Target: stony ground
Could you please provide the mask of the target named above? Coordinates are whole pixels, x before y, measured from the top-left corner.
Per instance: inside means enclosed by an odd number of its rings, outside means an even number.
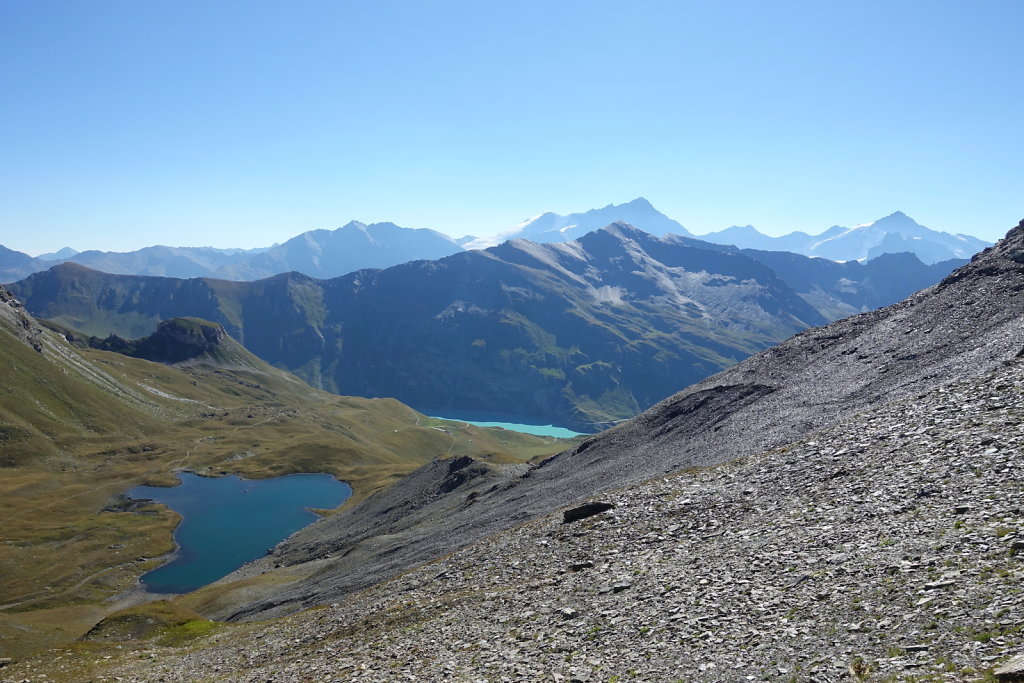
[[[799,443],[755,457],[659,479],[603,497],[614,509],[567,525],[558,514],[507,531],[336,604],[268,623],[224,626],[187,648],[136,646],[107,650],[99,664],[85,666],[84,655],[65,650],[0,670],[0,680],[64,680],[78,672],[92,681],[508,681],[985,680],[993,668],[1024,651],[1024,360],[977,379],[868,412]]]

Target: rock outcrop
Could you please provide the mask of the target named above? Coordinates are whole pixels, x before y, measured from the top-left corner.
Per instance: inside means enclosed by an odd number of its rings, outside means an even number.
[[[126,340],[114,335],[101,340],[91,337],[87,341],[89,347],[112,351],[156,362],[172,364],[188,361],[204,357],[215,357],[220,354],[225,344],[233,345],[222,325],[196,318],[174,318],[160,323],[153,334],[137,340]]]

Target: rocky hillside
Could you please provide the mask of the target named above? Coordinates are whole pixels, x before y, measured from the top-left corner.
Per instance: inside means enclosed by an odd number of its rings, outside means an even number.
[[[706,418],[710,388],[754,374],[777,384],[732,403],[714,401],[733,413],[708,429],[757,412],[748,408],[803,376],[783,362],[799,348],[822,362],[818,383],[839,402],[832,411],[823,392],[786,415],[771,412],[767,419],[790,421],[800,410],[822,414],[817,430],[800,421],[788,428],[797,436],[762,453],[745,454],[757,441],[703,445],[687,469],[624,487],[607,478],[598,513],[565,523],[577,515],[545,514],[469,545],[455,552],[364,591],[319,598],[336,604],[266,624],[220,626],[182,650],[151,642],[54,653],[13,667],[10,677],[88,675],[94,680],[189,681],[204,677],[227,681],[392,680],[729,681],[916,681],[1021,680],[1024,648],[1024,366],[1020,309],[1024,279],[1024,222],[1001,243],[928,293],[866,319],[812,331],[675,397],[635,420],[531,471],[517,490],[539,496],[538,478],[561,461],[575,460],[577,471],[616,458],[609,445],[623,446],[626,435],[646,433],[653,448],[624,452],[624,461],[653,460],[673,433],[676,457],[687,458],[682,425]],[[460,487],[487,475],[466,461],[452,461],[421,473],[418,491],[430,475],[448,483],[433,494],[459,496],[471,514],[480,515],[489,494],[463,496]],[[844,364],[827,353],[863,348],[861,382],[841,371],[835,384],[826,379]],[[946,327],[914,330],[935,307],[961,299]],[[578,477],[562,484],[563,505],[581,489]],[[911,348],[925,357],[914,372],[904,368]],[[942,331],[947,343],[928,342],[928,335]]]
[[[161,363],[179,363],[202,358],[226,360],[239,347],[227,334],[223,326],[197,318],[174,318],[160,323],[154,333],[144,338],[133,340],[126,340],[115,335],[103,339],[78,335],[73,331],[53,325],[54,329],[62,331],[68,340],[88,348],[100,349]]]

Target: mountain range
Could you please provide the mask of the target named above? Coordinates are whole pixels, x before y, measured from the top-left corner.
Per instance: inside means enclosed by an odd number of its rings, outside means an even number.
[[[938,280],[958,263],[926,266],[911,255],[889,255],[864,265],[767,252],[745,252],[680,236],[658,237],[619,222],[571,242],[543,244],[517,239],[486,250],[464,251],[439,260],[410,262],[382,270],[365,270],[325,281],[292,272],[253,282],[109,275],[68,262],[9,286],[34,314],[91,335],[133,338],[150,334],[161,320],[190,315],[223,324],[231,335],[268,363],[296,373],[312,385],[345,395],[396,398],[424,410],[489,411],[528,420],[543,419],[585,431],[632,416],[681,387],[714,373],[809,326],[890,303]]]
[[[178,277],[213,277],[221,279],[249,281],[293,271],[301,272],[312,277],[329,278],[364,268],[383,268],[413,260],[439,258],[462,250],[453,239],[433,230],[403,228],[390,223],[367,224],[353,221],[337,229],[308,231],[273,247],[250,249],[217,249],[209,247],[183,247],[153,246],[130,252],[76,251],[68,248],[34,259],[25,254],[0,247],[0,280],[12,281],[46,269],[59,262],[72,262],[108,273]]]
[[[786,251],[838,261],[868,260],[889,253],[912,253],[927,265],[946,260],[968,258],[990,244],[972,236],[940,232],[924,227],[902,212],[897,212],[873,222],[848,228],[834,226],[816,236],[797,231],[777,237],[765,236],[751,226],[733,227],[700,236],[707,241],[763,250]]]
[[[496,452],[508,437],[438,428],[395,401],[347,399],[316,392],[254,357],[214,321],[166,319],[142,339],[90,338],[33,317],[0,287],[0,328],[5,350],[5,386],[0,395],[0,449],[6,541],[0,545],[0,635],[5,643],[55,644],[87,630],[90,643],[0,665],[17,680],[195,680],[213,673],[227,680],[535,678],[671,680],[682,675],[711,680],[1015,679],[1024,675],[1020,557],[1024,556],[1019,459],[1024,442],[1024,225],[935,284],[891,306],[809,329],[682,390],[618,426],[526,463]],[[377,489],[298,533],[235,574],[172,602],[105,602],[158,560],[175,519],[155,508],[128,515],[108,511],[130,482],[166,480],[172,469],[270,474],[319,468],[355,478],[365,475],[369,451]],[[598,281],[617,272],[620,299],[646,287],[660,300],[689,298],[706,287],[742,291],[726,311],[774,311],[784,321],[792,296],[815,311],[765,265],[730,247],[711,249],[685,237],[656,238],[628,226],[613,225],[571,243],[539,245],[524,241],[400,268],[446,269],[449,259],[486,258],[534,269],[537,282]],[[116,315],[127,300],[118,277],[67,264],[51,270],[68,278],[61,296]],[[187,300],[191,281],[135,277]],[[310,281],[284,277],[307,305],[318,297]],[[336,280],[355,290],[367,282],[387,268]],[[289,615],[268,623],[227,628],[206,619],[249,621]],[[214,296],[252,285],[211,280]],[[717,264],[713,270],[693,271],[686,260]],[[470,282],[474,290],[491,291],[486,276]],[[539,288],[547,296],[571,287]]]
[[[251,591],[231,607],[221,586],[215,617],[246,620],[279,616],[315,604],[329,603],[421,563],[523,523],[620,488],[667,475],[689,476],[711,466],[783,447],[818,431],[840,425],[866,409],[910,402],[953,383],[976,379],[1021,362],[1024,350],[1024,220],[1005,239],[934,286],[888,308],[853,316],[797,335],[697,384],[687,387],[625,423],[591,437],[575,448],[537,463],[526,472],[466,463],[431,463],[367,502],[297,534],[244,572],[241,578],[313,562],[317,573],[284,586],[271,582],[258,600]],[[826,487],[851,473],[829,467],[824,456],[792,464],[815,470],[814,486]],[[892,426],[895,449],[907,450],[923,432],[908,433]],[[838,455],[888,444],[851,442],[832,446]],[[979,444],[998,452],[1001,439],[1020,440],[1011,434],[985,434]],[[938,494],[941,488],[908,491],[895,505]],[[677,523],[712,510],[687,507],[683,500]],[[739,498],[756,494],[740,479],[729,486]],[[940,469],[925,478],[940,485],[950,471]],[[451,479],[455,470],[472,472],[454,484]],[[1019,385],[1003,385],[1004,392],[1020,392]],[[1007,490],[1019,490],[1019,478],[1011,481]],[[770,481],[771,471],[752,467]],[[894,512],[871,507],[874,515]],[[986,410],[998,410],[1003,405],[997,401]],[[710,478],[729,479],[727,471]],[[728,508],[713,514],[728,518]],[[1011,518],[1020,518],[1019,503]],[[694,556],[675,561],[698,561]],[[873,495],[865,488],[858,496]]]
[[[837,261],[866,261],[885,254],[911,253],[928,265],[951,259],[965,259],[991,244],[969,235],[955,235],[926,228],[899,211],[873,222],[847,228],[834,226],[817,235],[795,232],[777,237],[762,234],[752,226],[734,227],[701,235],[694,235],[677,222],[659,211],[647,199],[639,198],[626,203],[583,212],[564,215],[549,212],[523,222],[506,232],[487,238],[463,238],[460,242],[467,248],[481,248],[497,244],[507,239],[522,238],[541,243],[570,241],[586,233],[615,221],[623,221],[656,235],[672,234],[697,237],[704,241],[747,249],[790,252]]]
[[[252,249],[216,249],[208,247],[181,247],[153,246],[130,252],[75,251],[69,248],[35,258],[0,246],[0,282],[11,282],[51,267],[54,263],[70,261],[108,273],[192,278],[199,277],[251,281],[293,271],[324,280],[366,268],[384,268],[409,261],[437,259],[467,249],[488,248],[510,239],[527,239],[536,243],[568,242],[614,222],[625,222],[658,236],[668,234],[692,236],[682,225],[654,208],[644,197],[626,203],[563,216],[549,212],[523,222],[508,231],[489,238],[465,237],[456,241],[434,230],[405,228],[389,223],[363,224],[355,220],[336,230],[313,230],[271,247]],[[889,253],[913,253],[928,265],[950,259],[964,259],[989,244],[976,238],[934,231],[919,225],[900,211],[875,222],[850,228],[833,227],[815,237],[798,231],[778,238],[763,235],[750,226],[729,228],[700,237],[705,241],[754,249],[792,252],[839,261],[868,260]]]

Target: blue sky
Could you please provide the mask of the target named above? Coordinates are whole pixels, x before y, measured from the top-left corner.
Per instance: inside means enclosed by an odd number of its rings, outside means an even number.
[[[0,18],[0,244],[32,254],[59,248],[126,250],[153,244],[256,247],[284,240],[304,230],[337,227],[352,219],[434,228],[456,236],[493,234],[545,209],[567,213],[643,197],[696,233],[747,223],[772,234],[867,222],[900,209],[932,228],[996,239],[1024,216],[1024,59],[1019,40],[1024,8],[1019,0],[845,2],[520,0],[513,3],[438,0],[416,2],[274,1],[2,0]]]

